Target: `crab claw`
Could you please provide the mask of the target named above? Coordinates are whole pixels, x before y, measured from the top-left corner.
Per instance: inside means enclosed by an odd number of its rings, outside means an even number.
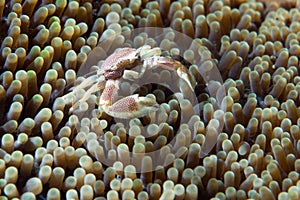
[[[113,105],[109,106],[103,105],[102,108],[106,113],[113,117],[126,119],[129,118],[139,118],[144,116],[150,113],[150,112],[154,112],[158,110],[159,106],[156,101],[155,98],[147,97],[139,97],[138,94],[134,94],[121,99],[115,102]]]

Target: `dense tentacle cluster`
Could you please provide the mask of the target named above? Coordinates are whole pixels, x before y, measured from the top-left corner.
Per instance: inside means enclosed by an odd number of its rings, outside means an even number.
[[[181,0],[177,1],[163,0],[107,0],[103,1],[81,0],[14,0],[8,1],[0,0],[0,51],[0,135],[1,139],[0,158],[0,199],[7,199],[118,199],[300,199],[300,163],[299,54],[300,8],[299,1],[209,0]],[[195,115],[190,101],[174,95],[167,87],[157,84],[138,85],[124,81],[118,86],[125,94],[134,93],[156,99],[160,108],[155,117],[132,118],[127,126],[97,109],[90,108],[98,102],[98,95],[92,95],[71,114],[67,111],[75,100],[84,96],[87,88],[77,88],[76,93],[65,98],[61,97],[79,82],[84,83],[86,79],[80,76],[80,66],[88,62],[90,57],[96,56],[98,62],[91,64],[91,71],[99,70],[98,65],[120,45],[124,47],[138,48],[146,44],[163,49],[166,57],[182,57],[196,84],[195,94],[199,103],[198,108],[199,113]],[[182,53],[176,42],[176,32],[167,29],[159,40],[142,31],[133,38],[128,37],[136,28],[150,29],[149,27],[169,27],[192,38],[193,42]],[[175,76],[167,70],[154,72],[150,76],[162,82],[171,81]],[[216,65],[223,81],[210,79]],[[184,92],[189,87],[179,82],[180,91]],[[187,121],[182,123],[183,114]],[[152,123],[154,118],[160,123]],[[89,116],[83,116],[90,110]]]

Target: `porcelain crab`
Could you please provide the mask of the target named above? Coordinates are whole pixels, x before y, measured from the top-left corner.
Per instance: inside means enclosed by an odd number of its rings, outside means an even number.
[[[90,87],[85,93],[82,98],[71,107],[74,109],[82,102],[86,101],[89,97],[92,94],[99,90],[103,90],[99,99],[99,107],[110,116],[118,118],[124,118],[143,117],[148,113],[157,110],[158,106],[154,98],[145,97],[141,97],[135,94],[125,97],[114,102],[116,94],[118,93],[121,76],[125,79],[137,79],[142,77],[145,71],[145,70],[160,67],[174,71],[176,71],[179,77],[186,81],[189,87],[193,90],[193,86],[191,82],[191,75],[185,66],[184,66],[178,61],[171,58],[161,56],[161,49],[157,47],[152,49],[148,44],[137,49],[133,48],[121,48],[117,50],[105,59],[97,72],[97,75],[86,79],[77,86],[73,88],[73,92],[81,88],[85,88]],[[133,70],[131,69],[139,64],[142,66],[139,72]]]

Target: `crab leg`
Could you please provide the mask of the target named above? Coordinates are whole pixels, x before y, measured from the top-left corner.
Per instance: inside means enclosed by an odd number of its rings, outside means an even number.
[[[193,92],[194,89],[191,83],[191,75],[185,66],[184,66],[179,62],[173,59],[160,56],[152,56],[154,57],[147,58],[144,60],[142,72],[144,72],[147,68],[154,69],[160,66],[161,67],[170,70],[175,70],[180,78],[182,78],[188,85]]]
[[[137,79],[142,77],[146,70],[147,66],[143,66],[143,62],[145,59],[150,58],[154,56],[158,56],[161,55],[161,49],[157,47],[151,49],[151,46],[147,45],[145,45],[137,49],[136,50],[136,54],[139,55],[135,57],[137,58],[140,57],[139,64],[142,64],[142,66],[141,71],[137,72],[130,69],[125,69],[123,74],[123,78],[127,80],[131,80],[133,81]]]
[[[95,75],[91,76],[82,81],[80,84],[71,88],[72,92],[67,94],[61,97],[65,100],[68,101],[71,94],[76,95],[79,91],[88,87],[90,87],[78,101],[74,103],[70,109],[70,113],[71,112],[77,108],[80,104],[81,102],[85,102],[89,98],[91,94],[95,93],[98,89],[96,86],[98,85],[96,84],[95,84],[99,78],[98,75]]]
[[[116,94],[119,89],[118,85],[120,81],[114,80],[108,80],[105,87],[100,99],[99,106],[105,112],[109,115],[113,117],[126,119],[127,118],[142,117],[146,115],[150,112],[156,111],[158,108],[158,104],[157,104],[155,99],[148,97],[139,97],[138,94],[131,95],[121,99],[113,103]]]

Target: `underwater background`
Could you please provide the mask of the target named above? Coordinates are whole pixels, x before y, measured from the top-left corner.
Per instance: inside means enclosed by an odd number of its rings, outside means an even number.
[[[0,66],[0,199],[105,199],[109,200],[122,199],[162,199],[281,199],[300,200],[300,96],[299,60],[300,52],[300,0],[277,1],[233,0],[105,0],[101,1],[81,0],[0,0],[0,39],[1,43]],[[161,56],[174,60],[174,65],[179,63],[191,84],[192,90],[173,69],[156,69],[146,73],[140,82],[131,82],[119,77],[120,97],[137,94],[155,99],[159,106],[159,111],[139,118],[120,119],[103,112],[98,105],[102,90],[92,94],[73,111],[72,106],[88,92],[88,88],[81,88],[83,82],[100,70],[104,60],[118,48],[128,47],[137,49],[145,45],[161,50]]]

